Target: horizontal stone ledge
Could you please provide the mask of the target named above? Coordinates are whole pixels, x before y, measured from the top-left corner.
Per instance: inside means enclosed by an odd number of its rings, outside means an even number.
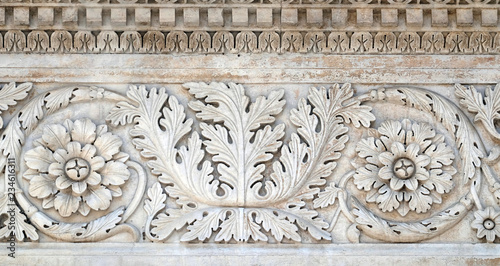
[[[292,244],[288,245],[236,244],[221,245],[213,244],[183,244],[137,243],[133,244],[123,243],[90,243],[86,244],[48,243],[22,243],[16,245],[16,259],[12,259],[12,263],[26,263],[42,265],[57,262],[82,265],[86,263],[92,264],[97,258],[101,262],[107,262],[111,265],[132,265],[139,262],[143,265],[150,263],[177,263],[174,265],[191,265],[197,263],[201,263],[205,265],[233,263],[240,265],[254,265],[259,264],[274,265],[278,263],[282,265],[309,265],[313,262],[324,264],[349,264],[370,263],[370,265],[390,265],[394,263],[402,263],[409,265],[420,263],[427,265],[459,264],[470,263],[485,265],[498,265],[500,261],[500,245],[488,244],[322,244],[308,245]]]
[[[182,83],[196,81],[212,82],[210,81],[233,82],[251,84],[275,84],[279,86],[283,84],[299,84],[344,83],[381,84],[375,86],[380,87],[384,84],[423,84],[448,84],[452,87],[454,83],[474,84],[486,84],[493,85],[500,80],[500,73],[485,69],[458,70],[450,69],[441,69],[431,70],[395,68],[390,70],[384,69],[353,69],[349,70],[329,69],[313,69],[309,71],[298,69],[198,69],[175,69],[153,70],[142,69],[132,70],[72,69],[42,69],[27,68],[23,69],[0,69],[0,82],[10,82],[14,80],[21,82],[46,82],[92,84],[157,84]]]
[[[483,69],[494,72],[498,72],[498,56],[492,55],[359,55],[332,55],[310,54],[306,57],[300,54],[274,54],[262,53],[260,54],[217,54],[203,55],[195,54],[182,56],[163,54],[122,54],[118,55],[102,54],[30,54],[0,55],[1,64],[0,69],[5,68],[14,70],[20,68],[42,69],[55,70],[62,69],[75,70],[80,69],[85,70],[98,69],[119,70],[138,70],[155,69],[159,70],[178,69],[207,69],[211,70],[220,69],[230,70],[245,69],[254,69],[258,70],[271,69],[302,69],[306,70],[325,69],[402,69],[411,70],[411,69],[440,71],[440,69],[461,70],[465,71],[469,69],[479,70]]]

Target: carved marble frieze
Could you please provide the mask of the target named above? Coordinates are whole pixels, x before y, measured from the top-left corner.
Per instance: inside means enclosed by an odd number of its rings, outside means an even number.
[[[94,242],[104,240],[132,242],[298,243],[393,242],[493,242],[500,241],[500,195],[498,133],[497,128],[500,106],[500,86],[488,87],[456,84],[452,99],[429,89],[404,86],[374,86],[370,90],[357,92],[355,84],[334,84],[329,87],[311,87],[305,96],[289,102],[285,91],[269,85],[258,93],[247,90],[246,84],[188,82],[179,91],[166,84],[163,88],[130,85],[125,95],[101,86],[56,87],[46,92],[34,93],[32,83],[6,84],[0,91],[0,107],[3,117],[0,143],[3,191],[0,200],[2,223],[0,235],[4,240],[12,234],[8,225],[11,218],[16,220],[15,237],[20,241],[41,241]]]

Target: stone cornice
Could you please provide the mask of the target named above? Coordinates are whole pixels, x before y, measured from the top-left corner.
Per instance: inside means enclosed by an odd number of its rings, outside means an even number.
[[[392,3],[395,1],[362,3],[358,2],[334,3],[293,2],[289,3],[269,2],[194,2],[184,1],[166,3],[131,1],[92,3],[66,2],[62,1],[42,3],[8,2],[0,3],[0,53],[258,53],[262,52],[279,53],[387,54],[496,54],[500,52],[500,40],[498,16],[499,6],[496,2],[480,3],[458,2]]]

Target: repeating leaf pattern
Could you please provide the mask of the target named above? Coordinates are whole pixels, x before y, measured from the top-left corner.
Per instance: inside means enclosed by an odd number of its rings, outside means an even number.
[[[460,100],[460,104],[467,108],[471,112],[476,114],[474,121],[481,121],[491,135],[498,140],[500,138],[500,134],[496,130],[494,123],[500,118],[500,83],[497,84],[493,90],[488,86],[485,91],[485,97],[472,86],[466,87],[460,84],[455,84],[455,93]]]
[[[198,136],[195,132],[189,139],[188,146],[177,150],[177,142],[191,130],[192,119],[185,119],[184,109],[174,97],[169,97],[164,88],[159,89],[153,88],[148,92],[144,86],[131,86],[128,96],[132,102],[120,102],[111,112],[108,118],[114,125],[135,122],[134,128],[130,131],[134,144],[144,157],[149,159],[148,164],[152,169],[154,174],[159,175],[159,181],[167,185],[167,191],[171,197],[177,198],[180,204],[187,204],[193,201],[209,200],[217,203],[219,197],[211,192],[217,190],[218,182],[211,177],[212,168],[209,162],[205,162],[200,171],[197,166],[205,156]],[[208,189],[208,193],[196,194],[189,194],[190,190],[202,192]],[[181,162],[176,161],[177,156],[181,157]],[[168,107],[163,107],[168,100]]]
[[[115,126],[131,124],[130,136],[132,143],[146,161],[156,181],[147,191],[144,209],[147,215],[145,235],[151,241],[164,241],[175,235],[183,242],[204,242],[289,241],[332,240],[331,232],[341,212],[352,223],[346,232],[350,242],[359,242],[360,232],[381,240],[397,241],[418,241],[437,235],[442,228],[450,228],[470,210],[478,197],[474,194],[479,168],[483,171],[494,195],[499,198],[500,184],[495,176],[487,171],[496,159],[484,159],[484,148],[466,116],[451,102],[432,92],[407,88],[387,89],[356,96],[350,84],[336,84],[329,88],[310,88],[306,99],[300,99],[290,113],[291,128],[285,138],[285,124],[275,122],[285,107],[285,90],[271,91],[252,100],[242,85],[233,83],[184,83],[191,97],[189,107],[195,114],[200,132],[193,131],[193,120],[188,118],[185,107],[164,88],[130,87],[126,97],[114,95],[119,100],[106,119]],[[54,208],[67,217],[76,212],[86,215],[92,210],[104,210],[111,206],[112,199],[127,192],[119,188],[129,176],[123,174],[127,168],[128,155],[116,148],[123,140],[109,132],[106,125],[97,126],[88,120],[45,126],[43,137],[33,143],[36,147],[45,146],[52,151],[68,146],[71,140],[60,136],[71,134],[74,141],[95,142],[99,148],[98,152],[106,161],[115,160],[98,169],[103,175],[101,183],[107,187],[88,187],[83,183],[71,188],[77,191],[88,189],[89,193],[79,199],[57,192],[54,181],[62,188],[68,185],[48,175],[52,153],[35,148],[23,154],[29,169],[22,176],[30,182],[29,193],[40,197],[43,208]],[[353,182],[366,196],[366,201],[378,206],[384,212],[397,209],[402,216],[410,212],[423,213],[448,199],[440,194],[450,193],[454,185],[454,154],[444,143],[444,136],[434,134],[424,123],[383,123],[377,131],[367,129],[368,136],[357,143],[356,152],[367,164],[363,169],[351,162],[358,169],[340,177],[336,167],[349,139],[348,131],[362,127],[368,128],[375,119],[370,106],[361,103],[369,100],[394,102],[429,113],[450,132],[456,141],[460,156],[464,183],[471,184],[471,191],[457,203],[418,222],[395,222],[384,219],[371,212],[353,197],[351,207],[347,203],[346,183],[353,176]],[[71,87],[43,93],[33,98],[11,118],[0,139],[0,168],[5,168],[7,157],[20,154],[26,136],[37,127],[41,119],[74,102],[101,99],[114,93],[95,87]],[[17,239],[38,240],[38,233],[32,224],[50,236],[57,236],[74,241],[101,240],[126,225],[120,225],[132,212],[121,207],[93,221],[73,224],[55,221],[39,211],[28,219],[17,205],[16,220],[20,221],[16,230]],[[420,143],[429,159],[424,162],[429,165],[428,178],[414,187],[410,181],[403,184],[411,190],[403,193],[397,190],[399,183],[393,182],[393,190],[368,177],[382,171],[373,165],[386,165],[388,148],[388,140],[407,143],[410,150],[412,143]],[[495,124],[500,117],[500,84],[493,89],[487,87],[483,95],[474,88],[456,84],[456,95],[493,138],[500,140]],[[0,113],[26,97],[32,85],[27,83],[17,87],[13,82],[0,90]],[[317,211],[330,205],[334,211],[331,223],[325,220],[331,217]],[[7,198],[4,194],[0,199],[0,214],[5,214]],[[0,237],[7,237],[10,232],[0,225]],[[145,191],[145,182],[137,188],[138,194]],[[0,117],[0,129],[4,123]]]
[[[145,207],[148,214],[147,230],[148,238],[154,241],[166,240],[174,231],[183,231],[180,241],[206,241],[216,232],[215,241],[267,241],[270,235],[279,242],[286,238],[295,241],[301,241],[300,230],[307,231],[314,239],[332,239],[326,229],[328,225],[317,211],[309,208],[306,203],[312,201],[333,171],[347,140],[348,123],[355,127],[368,126],[375,118],[370,112],[371,108],[363,105],[353,97],[353,91],[348,84],[343,86],[335,85],[331,89],[313,88],[309,91],[309,103],[304,99],[300,100],[298,109],[292,111],[291,119],[299,134],[293,133],[287,146],[282,143],[285,129],[283,124],[274,125],[276,115],[281,113],[285,104],[283,90],[271,91],[267,97],[261,96],[251,101],[242,85],[231,83],[227,84],[214,82],[209,84],[203,83],[188,83],[183,85],[196,100],[190,102],[189,106],[200,120],[201,136],[195,132],[181,144],[180,139],[191,131],[192,120],[186,118],[183,108],[174,97],[166,95],[165,89],[149,89],[132,86],[128,92],[129,102],[119,102],[107,118],[115,125],[132,123],[134,127],[130,132],[133,142],[143,157],[149,159],[148,163],[159,182],[149,189]],[[179,204],[179,208],[165,207],[165,194]],[[272,162],[272,175],[266,174],[266,167],[281,149],[279,161]],[[215,165],[205,158],[204,147]]]
[[[313,201],[314,205],[314,208],[324,208],[335,203],[338,196],[339,191],[343,190],[339,188],[332,181],[329,186],[325,188],[325,190],[319,193],[317,198]]]
[[[27,97],[28,93],[32,88],[32,83],[23,83],[16,87],[15,83],[11,82],[3,87],[0,91],[0,115],[3,111],[8,110],[8,106],[12,106],[17,104],[17,102]],[[3,128],[3,120],[0,116],[0,128]]]
[[[204,99],[205,103],[198,101],[191,102],[190,107],[197,112],[197,117],[205,121],[223,122],[224,126],[201,123],[202,134],[207,140],[203,142],[207,147],[207,151],[213,155],[214,162],[218,162],[217,170],[220,174],[220,180],[234,188],[228,196],[239,206],[246,204],[250,205],[257,200],[252,194],[247,194],[251,185],[261,180],[265,168],[261,163],[268,161],[273,157],[272,153],[276,152],[281,145],[280,139],[284,136],[284,125],[279,125],[273,129],[269,126],[259,129],[262,125],[274,122],[274,116],[280,113],[285,103],[282,99],[284,91],[275,91],[270,93],[269,97],[258,97],[255,102],[250,104],[250,98],[245,95],[245,91],[242,85],[217,83],[206,84],[202,83],[188,83],[184,85],[198,99]]]
[[[3,194],[5,195],[0,196],[0,213],[4,214],[8,214],[8,217],[11,217],[13,209],[15,224],[15,232],[14,230],[15,238],[19,241],[23,241],[25,237],[31,240],[35,241],[39,239],[38,235],[35,228],[30,224],[26,222],[27,219],[18,206],[12,206],[9,198],[7,193]],[[5,239],[9,238],[12,231],[10,230],[9,223],[10,219],[6,219],[3,224],[0,228],[0,239]]]
[[[38,230],[50,236],[63,241],[86,241],[93,240],[98,241],[124,230],[127,225],[120,225],[120,229],[108,234],[110,230],[115,228],[122,220],[123,208],[117,210],[90,222],[77,224],[55,221],[36,209],[26,198],[25,194],[21,191],[15,195],[16,201],[16,237],[21,242],[25,236],[32,240],[38,240]],[[0,169],[6,167],[7,158],[20,158],[21,150],[27,136],[38,126],[41,119],[50,114],[73,103],[93,100],[93,89],[86,87],[66,87],[37,95],[16,112],[3,132],[0,141]],[[46,127],[44,133],[46,133],[45,138],[34,141],[36,148],[26,153],[27,164],[30,168],[24,173],[24,177],[33,184],[28,190],[30,194],[40,195],[44,197],[52,193],[57,193],[57,188],[54,187],[54,178],[47,174],[49,166],[47,162],[53,155],[42,151],[40,145],[45,145],[54,151],[67,145],[70,140],[58,137],[67,134],[66,128],[70,129],[80,125],[65,122],[65,127],[59,125]],[[66,213],[71,213],[77,210],[85,216],[91,209],[87,206],[78,206],[78,201],[58,194],[54,197],[44,198],[41,204],[43,208],[54,208],[59,209]],[[8,106],[13,105],[26,96],[32,85],[30,83],[22,84],[17,87],[12,83],[0,90],[0,110],[6,110]],[[116,196],[121,196],[121,189],[114,184],[118,180],[108,180],[110,191],[104,192],[98,188],[94,189],[93,195],[88,195],[88,200],[94,204],[97,210],[109,207],[111,195]],[[106,151],[102,151],[113,156],[116,161],[125,162],[128,157],[117,153],[111,148]],[[101,147],[110,147],[117,144],[116,139],[107,143],[103,138]],[[121,99],[125,98],[114,93],[107,92],[105,96],[110,98]],[[7,227],[1,227],[0,233],[3,237],[10,232]],[[26,217],[21,208],[31,212],[29,221]],[[2,217],[7,211],[3,206],[0,210]],[[98,132],[106,133],[107,128],[101,127]],[[110,172],[116,172],[117,168],[106,169]],[[20,190],[15,183],[13,189]],[[133,232],[133,230],[126,229],[124,231]],[[83,186],[75,188],[81,190]]]

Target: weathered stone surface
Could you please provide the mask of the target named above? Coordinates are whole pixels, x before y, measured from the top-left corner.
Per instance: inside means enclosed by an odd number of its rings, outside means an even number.
[[[496,9],[482,9],[481,12],[481,22],[482,26],[487,26],[491,27],[498,26],[498,10]]]
[[[298,22],[298,11],[297,9],[289,8],[284,8],[286,9],[282,9],[281,16],[281,23],[283,23],[285,25],[296,25]]]
[[[54,17],[54,9],[52,8],[39,8],[38,11],[38,24],[41,26],[49,26],[53,25]]]
[[[406,12],[406,25],[410,27],[421,27],[423,24],[423,10],[421,9],[407,9]]]
[[[102,8],[87,8],[86,11],[86,20],[87,26],[93,27],[94,26],[101,26],[102,24]]]
[[[232,22],[233,26],[242,27],[247,27],[248,25],[248,9],[246,8],[233,8],[232,11]]]
[[[149,25],[151,21],[151,9],[147,8],[139,8],[135,9],[135,19],[136,25]]]
[[[447,26],[448,24],[448,10],[446,9],[433,9],[431,10],[432,18],[432,25],[435,26]],[[460,18],[463,19],[465,18]]]
[[[184,9],[184,26],[191,27],[195,27],[199,26],[199,9],[197,8],[188,8]]]
[[[373,9],[358,9],[356,10],[357,18],[357,25],[362,26],[371,26],[373,23]]]
[[[415,265],[472,264],[496,265],[500,263],[500,134],[498,130],[500,103],[500,41],[497,4],[454,0],[442,2],[378,1],[146,1],[119,0],[115,1],[0,2],[0,241],[7,264],[57,265],[62,264],[181,264],[296,265],[325,264]]]
[[[321,9],[307,9],[307,23],[312,25],[316,25],[317,26],[322,24],[323,22],[323,10]]]
[[[211,26],[224,26],[223,8],[209,8],[208,11],[208,25]]]
[[[127,22],[127,10],[124,8],[115,8],[111,9],[111,24],[115,26],[125,26]]]
[[[28,7],[17,7],[13,9],[14,14],[13,15],[14,19],[13,24],[21,26],[22,25],[29,25],[29,22],[30,12]]]
[[[161,26],[175,26],[176,24],[176,22],[175,9],[171,8],[160,8],[159,11],[159,22]]]
[[[331,10],[332,14],[332,23],[334,27],[341,27],[346,25],[348,17],[348,10],[346,9],[333,9]]]
[[[5,25],[6,19],[5,8],[1,7],[0,8],[0,25]]]
[[[381,12],[381,25],[384,26],[397,26],[399,21],[398,16],[398,10],[396,9],[382,9]]]
[[[256,13],[256,18],[258,27],[259,26],[265,27],[269,27],[273,25],[273,10],[269,8],[257,8]]]
[[[65,26],[72,26],[77,25],[78,21],[78,8],[64,7],[62,9],[62,24]]]
[[[457,25],[460,26],[471,26],[473,23],[473,10],[471,9],[457,9],[456,12]]]

